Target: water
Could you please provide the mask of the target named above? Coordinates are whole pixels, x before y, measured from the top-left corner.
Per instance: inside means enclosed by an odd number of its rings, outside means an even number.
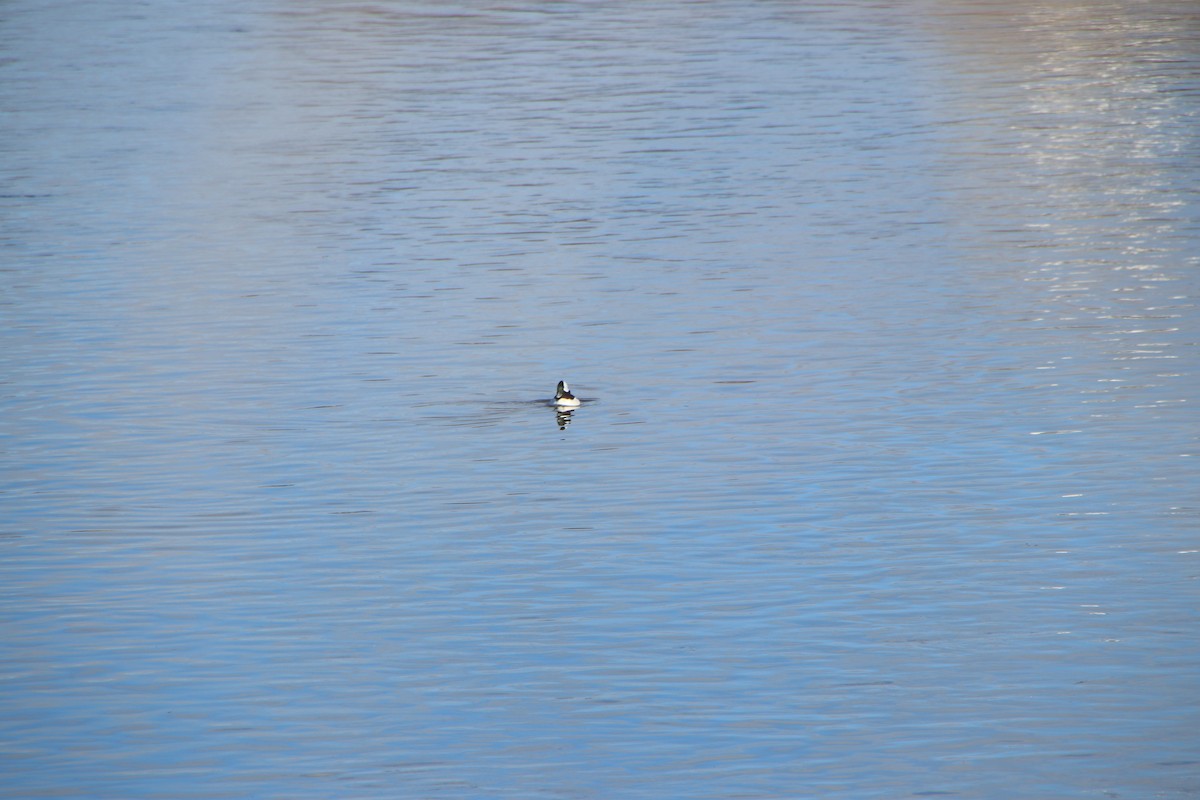
[[[2,687],[0,795],[24,798],[602,798],[1193,797],[1200,793],[1196,374],[1200,77],[1200,16],[1190,2],[737,3],[43,3],[15,0],[1,9],[0,364]],[[587,402],[566,418],[543,404],[562,378]]]

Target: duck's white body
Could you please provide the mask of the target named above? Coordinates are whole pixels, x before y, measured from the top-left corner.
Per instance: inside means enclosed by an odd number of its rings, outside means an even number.
[[[581,401],[573,395],[565,381],[559,381],[557,387],[555,396],[553,401],[553,405],[560,408],[573,408],[581,405]]]

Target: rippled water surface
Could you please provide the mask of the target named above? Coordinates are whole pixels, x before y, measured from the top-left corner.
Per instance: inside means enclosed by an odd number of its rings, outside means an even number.
[[[928,2],[281,2],[277,0],[56,3],[16,0],[0,5],[0,794],[6,797],[131,798],[1180,798],[1200,795],[1197,270],[1200,265],[1200,12],[1192,2],[1047,0]],[[568,416],[545,405],[560,378],[586,401]]]

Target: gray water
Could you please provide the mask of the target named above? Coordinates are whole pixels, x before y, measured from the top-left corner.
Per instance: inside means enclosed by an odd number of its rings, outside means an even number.
[[[1200,796],[1197,294],[1200,235],[1200,9],[1186,0],[881,2],[407,2],[16,0],[0,4],[0,610],[0,795],[16,798],[1172,798]],[[545,405],[560,378],[586,401],[568,416]]]

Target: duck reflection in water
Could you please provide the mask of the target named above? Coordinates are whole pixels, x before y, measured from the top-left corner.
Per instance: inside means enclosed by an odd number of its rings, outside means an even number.
[[[575,409],[569,408],[562,408],[556,407],[555,410],[556,421],[559,427],[559,430],[565,430],[572,420],[572,415]]]

